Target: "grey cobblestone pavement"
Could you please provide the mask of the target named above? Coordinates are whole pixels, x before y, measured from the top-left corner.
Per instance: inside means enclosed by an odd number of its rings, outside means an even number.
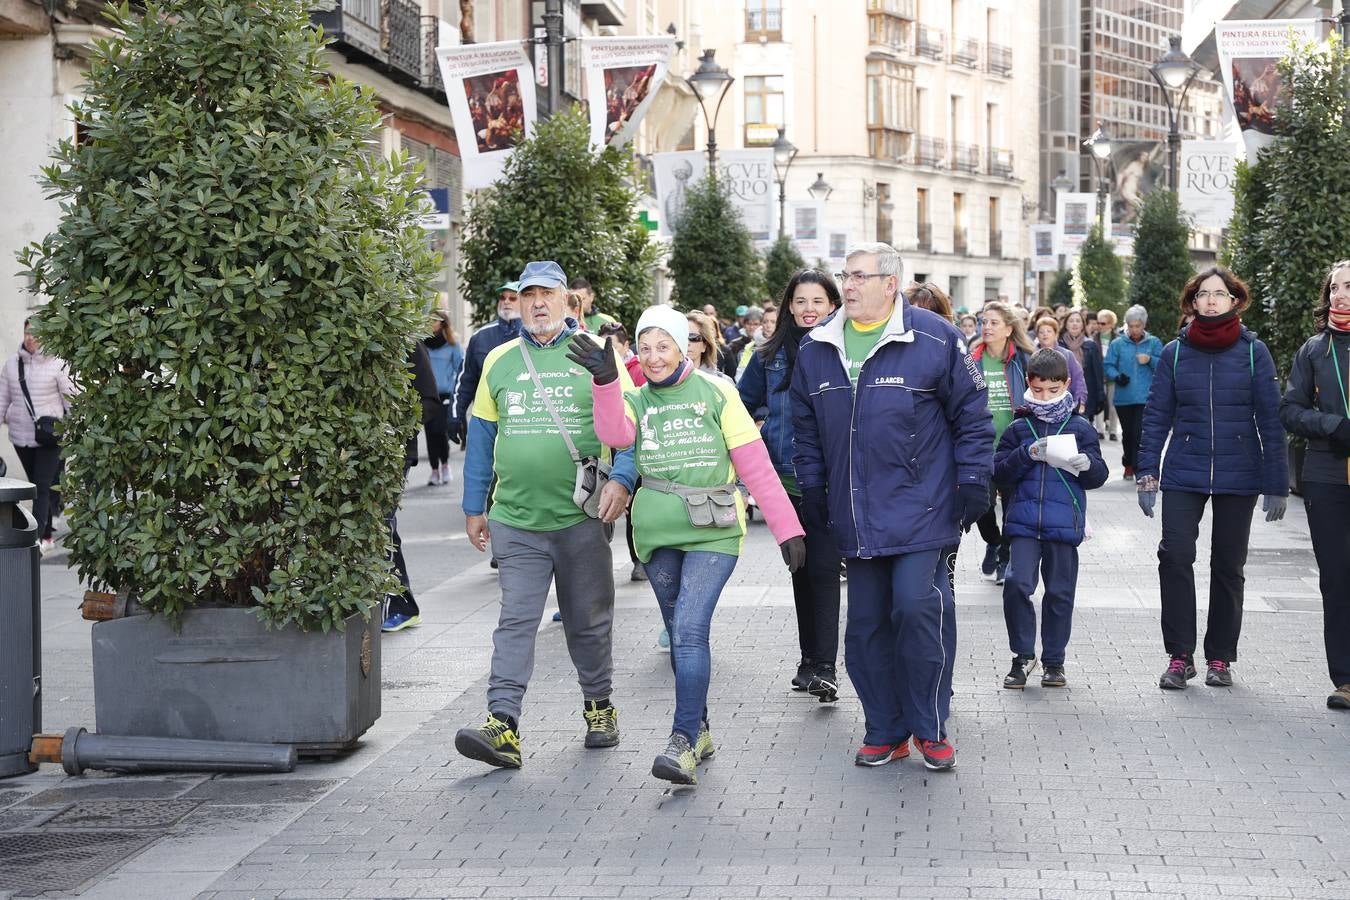
[[[861,711],[847,682],[837,705],[823,705],[786,689],[798,655],[787,575],[765,527],[757,522],[713,625],[714,674],[709,703],[718,750],[693,789],[675,789],[650,777],[649,767],[669,731],[674,689],[649,588],[628,582],[621,533],[615,540],[618,598],[615,692],[624,742],[613,750],[583,750],[579,695],[557,623],[541,626],[537,667],[522,720],[525,765],[519,772],[493,770],[455,754],[453,731],[482,721],[496,579],[482,562],[419,596],[427,625],[385,639],[385,716],[360,751],[331,764],[306,764],[291,777],[66,778],[55,771],[0,783],[0,848],[12,828],[35,834],[58,829],[60,816],[100,811],[95,801],[135,801],[102,809],[125,838],[124,861],[67,888],[94,897],[748,897],[951,897],[1038,898],[1221,897],[1350,898],[1350,718],[1328,711],[1318,594],[1301,505],[1293,502],[1286,522],[1254,525],[1244,632],[1234,688],[1161,693],[1155,682],[1165,664],[1157,624],[1156,524],[1138,513],[1131,487],[1118,477],[1089,499],[1096,537],[1082,548],[1080,595],[1064,690],[999,688],[1008,660],[998,588],[978,577],[979,542],[972,533],[960,558],[957,589],[959,648],[950,732],[959,751],[954,773],[928,773],[916,757],[878,769],[859,769],[850,762],[861,734]],[[133,816],[167,816],[138,842]],[[1207,546],[1197,565],[1203,602]]]

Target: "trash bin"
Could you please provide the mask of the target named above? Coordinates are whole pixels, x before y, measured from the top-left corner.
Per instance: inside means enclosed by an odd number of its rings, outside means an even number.
[[[36,520],[19,502],[35,498],[35,485],[21,480],[0,476],[0,778],[26,774],[37,768],[27,760],[32,737],[41,728],[40,637],[40,555],[37,545],[38,532]]]

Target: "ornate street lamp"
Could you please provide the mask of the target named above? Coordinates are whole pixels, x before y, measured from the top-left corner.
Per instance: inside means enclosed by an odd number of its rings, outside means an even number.
[[[1169,127],[1168,134],[1168,164],[1169,186],[1174,193],[1179,189],[1179,154],[1181,139],[1179,128],[1179,118],[1188,90],[1196,76],[1202,70],[1199,65],[1180,49],[1180,36],[1170,36],[1169,40],[1170,48],[1166,54],[1150,68],[1150,72],[1160,88],[1166,103]],[[1172,98],[1172,90],[1181,90],[1174,105]]]
[[[818,176],[816,180],[807,190],[814,200],[821,202],[825,202],[832,193],[833,187],[823,179],[823,172],[818,172]]]
[[[1097,129],[1088,140],[1083,141],[1083,146],[1090,150],[1098,176],[1098,222],[1104,238],[1106,235],[1106,203],[1108,191],[1107,182],[1107,172],[1112,150],[1112,141],[1099,120]]]
[[[709,49],[702,54],[697,70],[685,79],[697,97],[704,116],[708,134],[707,149],[709,160],[709,167],[712,177],[716,178],[716,149],[715,126],[722,103],[730,86],[734,79],[725,68],[714,62],[715,50]],[[715,99],[716,103],[713,113],[709,117],[708,104]]]
[[[779,238],[786,235],[785,209],[785,184],[788,171],[798,152],[797,148],[786,138],[785,127],[779,127],[777,138],[772,146],[775,176],[779,189]]]

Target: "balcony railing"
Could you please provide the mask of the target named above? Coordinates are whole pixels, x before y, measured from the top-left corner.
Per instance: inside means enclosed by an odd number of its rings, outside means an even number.
[[[1012,151],[1001,148],[989,148],[987,170],[990,175],[1006,178],[1012,178],[1014,172]]]
[[[965,256],[969,255],[969,249],[967,232],[965,228],[961,227],[957,227],[953,229],[953,254],[960,256]]]
[[[990,230],[988,237],[988,256],[997,259],[1002,258],[1003,252],[1003,247],[1002,234],[1001,230]]]
[[[902,160],[906,154],[908,134],[893,127],[878,125],[868,125],[869,141],[869,153],[872,158],[895,161]]]
[[[979,172],[980,164],[980,148],[976,145],[957,143],[953,147],[953,155],[952,166],[954,170],[973,174]]]
[[[435,16],[424,16],[422,20],[424,31],[424,45],[423,76],[422,83],[424,87],[434,92],[444,95],[445,89],[439,64],[435,51],[440,39],[439,30],[440,19]]]
[[[945,33],[941,30],[922,25],[917,27],[915,50],[917,55],[934,60],[942,60],[945,50]]]
[[[917,248],[924,251],[931,251],[932,247],[932,227],[931,222],[919,222],[917,226]]]
[[[1001,44],[989,43],[987,47],[987,72],[1003,77],[1010,77],[1012,72],[1012,52],[1010,48]]]
[[[925,136],[919,136],[915,145],[914,160],[917,165],[941,168],[945,166],[946,158],[946,143],[944,139]]]
[[[978,69],[979,65],[980,45],[979,41],[974,39],[961,39],[953,43],[952,58],[953,63],[972,69]]]
[[[330,9],[319,7],[310,13],[311,21],[322,26],[326,34],[334,39],[334,47],[348,57],[382,72],[396,82],[434,94],[444,92],[434,51],[440,35],[436,17],[423,16],[419,0],[340,0]]]
[[[387,26],[385,32],[390,65],[396,70],[413,75],[420,81],[423,74],[425,50],[420,5],[412,0],[388,0]]]

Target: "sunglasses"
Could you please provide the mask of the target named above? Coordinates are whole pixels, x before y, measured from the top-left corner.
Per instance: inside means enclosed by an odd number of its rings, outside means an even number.
[[[704,338],[700,335],[689,334],[688,337],[688,342],[692,343],[695,342],[703,342]]]

